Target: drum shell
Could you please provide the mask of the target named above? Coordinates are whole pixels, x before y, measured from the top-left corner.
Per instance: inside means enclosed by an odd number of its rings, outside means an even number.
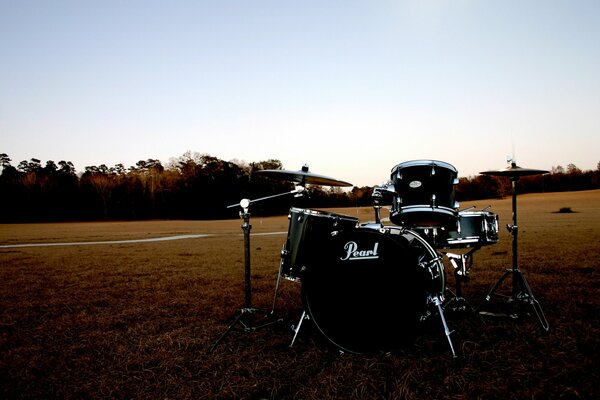
[[[458,204],[455,201],[455,186],[458,182],[458,174],[456,168],[447,163],[433,160],[415,160],[399,164],[392,169],[391,178],[395,190],[390,219],[394,224],[411,227],[419,226],[423,227],[444,226],[452,223],[456,218]]]
[[[410,229],[415,232],[422,238],[430,244],[434,249],[447,247],[448,235],[449,230],[445,227],[415,227]],[[455,229],[454,225],[452,229]]]
[[[442,297],[445,285],[443,267],[436,252],[414,232],[397,228],[377,230],[368,228],[358,228],[348,231],[341,231],[327,240],[321,257],[307,267],[301,284],[305,309],[318,330],[333,344],[344,351],[355,353],[369,353],[399,349],[412,341],[420,328],[420,322],[433,295]]]
[[[286,278],[293,280],[300,280],[303,268],[309,263],[311,258],[319,255],[319,248],[325,239],[330,237],[332,232],[343,229],[350,229],[355,227],[358,222],[357,218],[342,215],[333,213],[315,210],[296,208],[291,208],[288,217],[289,221],[288,232],[286,243],[282,251],[281,270],[281,274]]]
[[[498,216],[492,212],[484,211],[465,211],[458,214],[457,230],[448,230],[446,243],[448,247],[472,247],[488,245],[497,243],[499,239],[498,232]]]

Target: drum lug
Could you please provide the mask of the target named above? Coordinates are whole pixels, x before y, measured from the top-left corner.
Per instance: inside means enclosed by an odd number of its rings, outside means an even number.
[[[438,265],[441,263],[442,257],[438,256],[433,259],[427,262],[424,262],[420,263],[420,267],[427,270],[430,274],[433,279],[438,278],[440,273],[440,271],[433,267],[436,265]]]
[[[420,318],[420,322],[424,322],[432,315],[430,311],[429,310],[425,312]]]
[[[432,295],[428,296],[427,303],[436,306],[439,304],[443,304],[444,300],[444,295],[442,294],[435,294],[437,295]],[[431,314],[429,311],[427,313]]]

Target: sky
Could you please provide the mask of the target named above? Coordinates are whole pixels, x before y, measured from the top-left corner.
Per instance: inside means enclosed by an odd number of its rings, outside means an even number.
[[[138,160],[159,159],[165,164],[189,151],[207,154],[226,160],[250,162],[281,159],[284,169],[297,170],[307,163],[311,171],[362,186],[372,186],[388,181],[391,169],[401,162],[419,159],[441,160],[456,166],[460,176],[473,176],[484,170],[503,168],[509,155],[522,167],[543,169],[574,164],[582,170],[596,169],[600,156],[600,1],[596,0],[488,0],[342,0],[322,1],[203,0],[137,1],[0,0],[0,153],[7,153],[16,167],[21,160],[72,161],[79,172],[89,165],[134,165]]]

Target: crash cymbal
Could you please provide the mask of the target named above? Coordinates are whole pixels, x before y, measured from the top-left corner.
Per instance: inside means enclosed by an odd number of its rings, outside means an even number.
[[[520,167],[515,164],[517,163],[511,163],[508,167],[498,170],[493,170],[480,172],[480,174],[487,175],[499,176],[516,177],[545,174],[550,172],[549,171],[536,169],[526,168]]]
[[[309,172],[308,167],[304,166],[301,170],[297,171],[281,170],[262,170],[255,172],[258,174],[265,175],[270,177],[298,183],[302,185],[309,184],[327,186],[353,186],[352,184],[344,181],[338,180],[334,178],[316,174]]]

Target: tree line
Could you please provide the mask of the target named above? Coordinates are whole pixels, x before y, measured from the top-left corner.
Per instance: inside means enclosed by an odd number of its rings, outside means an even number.
[[[282,169],[282,163],[275,159],[249,163],[241,161],[225,161],[211,155],[188,152],[171,160],[165,166],[157,159],[140,160],[133,166],[126,167],[122,164],[89,166],[79,174],[71,161],[47,161],[44,165],[40,159],[32,158],[13,166],[10,157],[4,153],[0,153],[0,222],[10,222],[102,220],[179,219],[212,219],[237,218],[239,207],[226,207],[237,203],[243,198],[256,199],[292,191],[294,184],[277,180],[255,173],[264,169]],[[355,187],[348,191],[337,188],[326,188],[313,186],[308,189],[308,196],[293,200],[290,195],[255,203],[252,209],[253,214],[263,215],[286,213],[291,203],[304,207],[343,207],[372,205],[372,187]],[[550,174],[522,178],[517,182],[519,193],[582,190],[600,188],[600,162],[596,171],[583,171],[571,164],[566,168],[554,167]],[[458,201],[503,197],[511,193],[510,181],[505,178],[481,175],[472,177],[461,178],[455,192]]]
[[[597,165],[596,170],[591,170],[583,171],[573,164],[568,164],[566,168],[559,166],[552,167],[548,174],[521,177],[516,182],[516,189],[519,194],[530,193],[576,191],[598,189],[600,188],[600,161]],[[457,200],[462,201],[483,199],[500,198],[511,195],[512,191],[512,184],[509,178],[485,175],[478,175],[473,177],[459,178],[459,183],[456,189],[456,194]]]

